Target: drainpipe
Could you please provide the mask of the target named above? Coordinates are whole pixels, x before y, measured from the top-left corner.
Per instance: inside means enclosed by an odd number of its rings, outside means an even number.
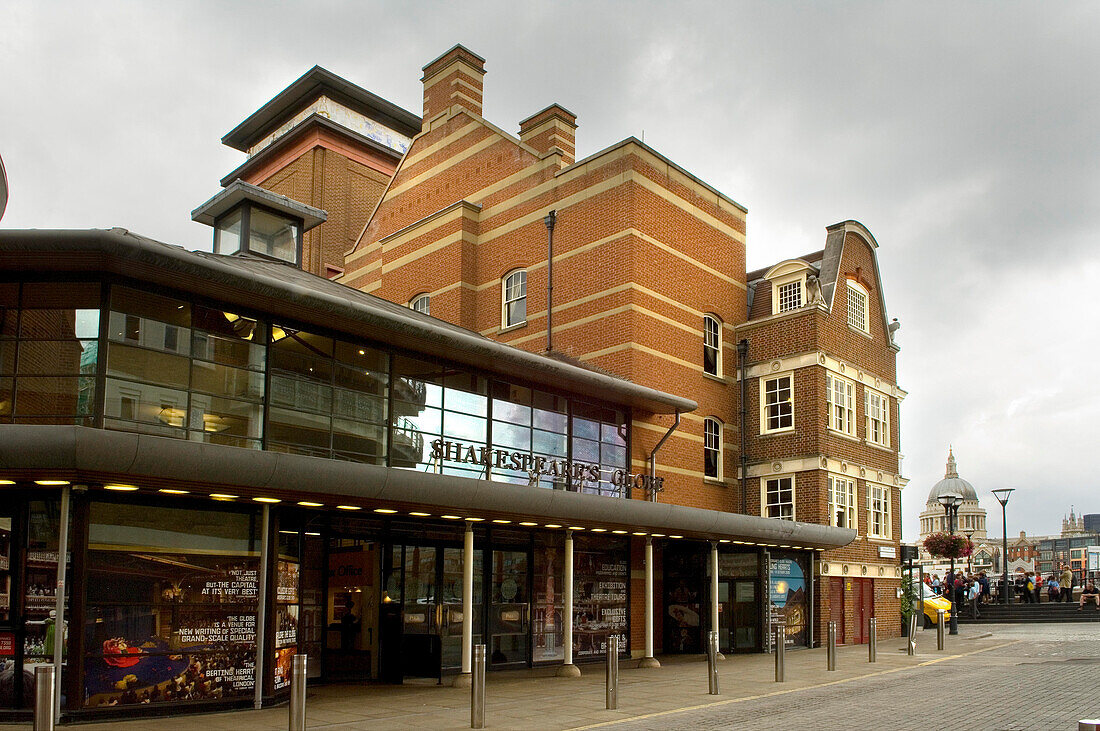
[[[547,274],[548,278],[547,289],[547,310],[546,314],[547,326],[547,339],[546,350],[548,354],[552,349],[552,300],[553,278],[553,234],[556,221],[556,210],[551,210],[548,215],[543,219],[548,231],[548,263]]]
[[[650,474],[650,491],[649,500],[653,502],[657,502],[656,475],[656,455],[664,443],[678,427],[681,422],[681,415],[678,409],[675,413],[675,420],[668,430],[654,447],[649,456]]]
[[[747,490],[747,452],[746,425],[747,414],[746,401],[746,367],[749,344],[747,340],[743,338],[737,344],[737,350],[739,363],[740,397],[740,409],[739,413],[740,429],[740,461],[741,513],[746,513]]]

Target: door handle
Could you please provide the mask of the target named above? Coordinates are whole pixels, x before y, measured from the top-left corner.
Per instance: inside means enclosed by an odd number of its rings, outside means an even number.
[[[436,604],[436,625],[437,629],[442,628],[443,624],[443,604]]]

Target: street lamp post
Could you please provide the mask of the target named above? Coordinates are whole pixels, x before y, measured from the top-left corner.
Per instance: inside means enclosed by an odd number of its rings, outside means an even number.
[[[968,553],[967,560],[967,571],[968,575],[972,573],[972,555]],[[969,531],[964,533],[968,540],[968,542],[972,543],[972,539],[973,531]]]
[[[938,501],[944,508],[949,528],[950,536],[955,534],[955,519],[963,499],[961,495],[955,492],[949,492],[938,496]],[[955,575],[955,556],[950,556],[950,574],[952,578],[952,584],[949,588],[950,618],[950,627],[949,634],[958,635],[957,620],[957,613],[954,600],[955,594],[954,589]]]
[[[1014,488],[1001,488],[992,491],[1002,508],[1002,520],[1003,536],[1002,553],[1003,587],[1004,604],[1008,605],[1010,602],[1010,587],[1008,581],[1007,556],[1007,540],[1006,507],[1007,503]]]

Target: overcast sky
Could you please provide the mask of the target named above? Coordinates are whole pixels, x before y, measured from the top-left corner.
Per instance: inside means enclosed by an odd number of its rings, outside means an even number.
[[[507,130],[553,101],[578,114],[578,160],[632,134],[748,208],[749,269],[823,248],[826,226],[850,218],[865,224],[877,239],[889,315],[900,319],[899,384],[911,393],[902,406],[905,539],[912,540],[930,486],[942,478],[948,445],[953,443],[961,476],[973,483],[990,514],[990,534],[1000,536],[1000,510],[989,489],[1016,487],[1008,512],[1008,532],[1056,533],[1069,510],[1100,513],[1097,472],[1083,459],[1096,448],[1100,351],[1093,329],[1100,320],[1100,259],[1095,251],[1100,212],[1100,3],[929,2],[495,3],[340,2],[282,3],[0,2],[0,150],[12,190],[3,228],[87,228],[120,226],[166,242],[209,250],[212,230],[189,221],[189,211],[218,191],[218,180],[242,162],[243,154],[219,144],[220,137],[316,63],[419,115],[422,66],[459,41],[487,59],[485,117]]]

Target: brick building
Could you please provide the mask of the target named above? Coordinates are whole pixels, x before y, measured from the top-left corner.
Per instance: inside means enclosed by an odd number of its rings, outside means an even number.
[[[657,501],[855,528],[858,541],[815,562],[807,611],[818,625],[836,619],[844,641],[864,641],[869,616],[895,617],[899,582],[896,556],[900,535],[899,402],[905,395],[896,382],[894,345],[875,254],[878,243],[863,226],[850,220],[827,228],[824,249],[756,272],[746,273],[746,208],[633,137],[576,161],[577,118],[563,106],[555,103],[519,122],[519,135],[511,135],[482,116],[485,60],[460,45],[423,67],[423,122],[343,264],[343,283],[517,346],[692,398],[699,409],[672,417],[634,413],[631,423],[630,467],[664,477]],[[744,367],[744,429],[741,406],[740,368]],[[694,557],[686,556],[676,565],[703,567]],[[641,627],[634,626],[634,647],[641,646]],[[666,635],[657,641],[670,651],[675,643]],[[882,622],[883,632],[897,632],[894,622]],[[669,587],[680,581],[665,567]],[[748,343],[740,363],[737,342]]]

